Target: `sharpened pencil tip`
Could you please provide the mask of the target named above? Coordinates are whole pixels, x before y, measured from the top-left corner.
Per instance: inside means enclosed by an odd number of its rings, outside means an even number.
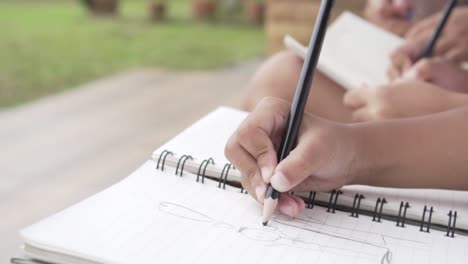
[[[268,221],[264,222],[262,222],[263,226],[266,226],[268,223]]]

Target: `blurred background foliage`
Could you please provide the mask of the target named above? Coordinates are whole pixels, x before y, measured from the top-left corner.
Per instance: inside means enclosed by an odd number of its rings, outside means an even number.
[[[231,65],[250,58],[262,55],[264,44],[264,36],[262,28],[245,22],[242,18],[242,12],[235,4],[235,0],[227,0],[218,9],[216,18],[203,21],[193,18],[190,0],[165,0],[166,10],[165,19],[155,22],[149,16],[149,0],[120,0],[117,15],[111,16],[96,16],[90,14],[80,0],[0,0],[0,107],[13,106],[48,94],[55,93],[104,76],[132,68],[145,67],[160,67],[176,70],[192,70],[211,69],[222,66]]]

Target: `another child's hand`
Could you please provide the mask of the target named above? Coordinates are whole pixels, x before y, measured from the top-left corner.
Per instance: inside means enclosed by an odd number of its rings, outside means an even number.
[[[468,7],[459,6],[455,8],[448,21],[434,48],[434,55],[443,57],[450,60],[460,62],[468,59]],[[406,35],[407,40],[423,41],[427,44],[431,37],[442,15],[440,12],[421,21],[411,28]]]
[[[454,107],[457,94],[440,88],[434,85],[420,81],[410,80],[400,80],[388,85],[377,87],[370,87],[364,86],[347,92],[344,98],[344,104],[353,110],[353,118],[357,121],[370,121],[399,118],[418,116],[445,111]]]
[[[290,103],[284,100],[270,97],[263,99],[232,136],[225,148],[225,155],[242,174],[242,184],[253,197],[262,203],[269,182],[279,192],[296,191],[330,191],[352,182],[354,175],[350,172],[356,168],[354,159],[357,142],[354,131],[351,126],[330,122],[307,113],[304,114],[296,148],[282,161],[278,164],[276,151],[279,147],[285,127],[290,109]],[[278,208],[282,212],[291,216],[295,216],[304,209],[304,202],[298,197],[284,193],[280,196]]]
[[[468,93],[468,70],[464,70],[459,63],[455,63],[445,59],[439,58],[432,58],[430,59],[424,59],[419,61],[405,73],[404,78],[414,79],[432,83],[442,88],[452,91],[464,93]]]
[[[407,34],[406,40],[404,44],[393,51],[390,56],[392,62],[388,70],[388,75],[391,80],[399,78],[418,60],[421,53],[426,46],[432,36],[434,30],[440,18],[440,12],[417,23]],[[442,34],[438,40],[432,54],[455,63],[459,63],[468,60],[468,7],[457,7],[448,21]]]

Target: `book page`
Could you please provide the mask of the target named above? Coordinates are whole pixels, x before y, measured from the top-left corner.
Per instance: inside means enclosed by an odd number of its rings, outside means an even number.
[[[164,172],[155,169],[155,161],[148,161],[128,178],[104,191],[74,206],[24,230],[22,236],[28,245],[107,263],[316,263],[464,263],[468,253],[468,238],[461,236],[450,238],[439,232],[424,233],[413,227],[399,228],[389,221],[374,222],[367,217],[354,218],[339,212],[331,213],[320,207],[310,208],[294,220],[275,214],[267,227],[261,225],[261,206],[248,195],[242,194],[235,188],[220,189],[217,182],[207,181],[203,184],[195,182],[195,175],[185,173],[182,177],[174,175],[174,169],[168,169]]]

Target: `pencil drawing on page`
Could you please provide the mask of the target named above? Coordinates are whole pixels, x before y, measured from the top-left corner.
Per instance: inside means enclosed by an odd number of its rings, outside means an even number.
[[[321,252],[336,254],[358,258],[379,259],[381,263],[390,263],[392,258],[392,252],[385,239],[381,234],[359,231],[328,225],[322,221],[313,218],[306,215],[302,218],[292,220],[282,216],[275,216],[272,220],[271,225],[264,227],[259,225],[243,226],[239,227],[221,220],[215,219],[207,215],[185,206],[169,202],[160,202],[158,208],[159,212],[188,221],[194,221],[204,223],[215,228],[229,229],[246,239],[260,243],[267,247],[292,247],[297,249],[314,250]],[[365,236],[357,236],[358,233],[365,233]]]

